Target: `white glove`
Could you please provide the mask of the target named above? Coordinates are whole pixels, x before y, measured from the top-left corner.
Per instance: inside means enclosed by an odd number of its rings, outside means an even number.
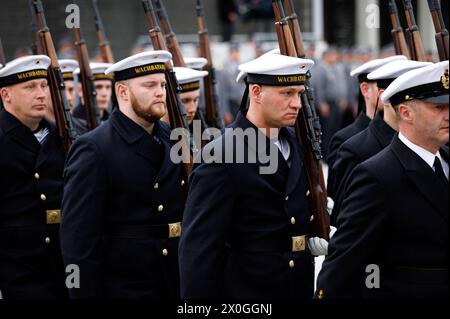
[[[332,198],[328,197],[327,198],[327,210],[330,216],[332,212],[332,211],[334,207],[334,202]]]
[[[311,254],[315,256],[326,255],[328,254],[328,241],[322,238],[317,237],[313,237],[313,238],[308,239],[308,246],[311,252]],[[332,237],[335,233],[337,229],[335,227],[331,226],[330,227],[330,231],[329,238],[331,239]]]

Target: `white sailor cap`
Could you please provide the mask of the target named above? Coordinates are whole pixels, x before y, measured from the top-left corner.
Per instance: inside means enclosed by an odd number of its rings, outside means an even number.
[[[179,93],[184,93],[200,89],[200,80],[208,75],[208,71],[200,71],[189,68],[181,67],[175,67],[174,69],[176,77],[181,87],[181,92]]]
[[[106,70],[114,64],[111,63],[92,62],[89,64],[94,80],[113,80],[113,76],[105,73]],[[78,67],[74,72],[74,74],[78,75],[80,73],[80,69]]]
[[[236,82],[240,83],[241,82],[243,81],[247,74],[243,71],[240,71],[237,77]],[[276,48],[271,50],[267,52],[266,52],[262,55],[261,56],[267,55],[276,54],[280,55],[280,49]]]
[[[282,86],[303,85],[306,80],[308,71],[311,69],[314,64],[313,60],[299,58],[276,54],[264,54],[258,58],[249,62],[239,66],[240,73],[237,78],[237,82],[241,82],[245,79],[248,84],[256,84],[274,86]]]
[[[365,82],[374,82],[367,78],[367,75],[372,72],[384,65],[391,62],[396,61],[403,60],[407,60],[407,57],[402,55],[396,55],[394,56],[382,59],[378,59],[372,60],[360,66],[355,69],[350,73],[351,77],[357,77],[360,83]]]
[[[400,76],[386,89],[382,95],[382,99],[384,103],[390,102],[394,107],[406,101],[415,100],[423,100],[430,103],[449,103],[449,77],[448,73],[449,67],[449,62],[448,60],[410,71]]]
[[[203,69],[203,68],[208,62],[209,61],[205,58],[201,57],[186,57],[188,58],[184,58],[185,64],[186,62],[186,67],[197,70]]]
[[[3,66],[0,62],[0,70]]]
[[[124,59],[114,64],[105,71],[106,74],[110,74],[114,73],[114,80],[119,81],[138,77],[158,73],[166,73],[166,68],[165,63],[169,62],[172,58],[172,55],[166,51],[161,50],[157,51],[148,51],[142,52]]]
[[[278,48],[274,48],[276,49],[273,49],[269,51],[264,53],[263,55],[277,54],[280,55],[281,53],[280,49]]]
[[[370,81],[376,81],[378,88],[385,89],[398,77],[403,74],[412,70],[427,66],[433,64],[430,62],[422,62],[411,60],[401,60],[397,61],[394,61],[384,65],[383,66],[368,74],[367,77]]]
[[[7,63],[4,67],[0,69],[0,87],[3,87],[40,78],[47,78],[48,72],[48,68],[50,65],[51,61],[49,57],[44,55],[32,55],[18,58]]]
[[[57,61],[60,67],[62,75],[64,80],[74,80],[74,71],[77,69],[79,65],[77,61],[73,59],[62,59]]]

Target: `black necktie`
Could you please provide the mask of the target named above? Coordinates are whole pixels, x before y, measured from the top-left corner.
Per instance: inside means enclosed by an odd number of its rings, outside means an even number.
[[[438,178],[443,184],[443,185],[448,186],[448,182],[449,182],[444,173],[441,163],[440,159],[437,157],[435,157],[434,165],[433,166],[435,170],[435,172]]]

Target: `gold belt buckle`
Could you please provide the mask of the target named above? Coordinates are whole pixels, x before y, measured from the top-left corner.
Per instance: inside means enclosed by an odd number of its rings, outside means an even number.
[[[60,224],[61,220],[61,210],[47,210],[46,213],[46,224]]]
[[[181,236],[181,222],[176,223],[168,224],[169,228],[169,238],[176,238]]]
[[[306,247],[306,239],[305,235],[301,236],[298,236],[292,237],[292,252],[295,252],[304,251]]]

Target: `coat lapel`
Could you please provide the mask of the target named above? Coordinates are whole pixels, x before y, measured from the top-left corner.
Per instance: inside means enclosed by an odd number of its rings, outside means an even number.
[[[291,149],[291,164],[288,176],[288,179],[286,187],[286,194],[291,194],[297,185],[301,175],[304,163],[304,155],[301,149],[299,144],[295,138],[286,130],[285,138],[287,138],[289,142]]]
[[[156,179],[159,181],[164,181],[170,175],[174,173],[174,166],[178,166],[180,170],[184,163],[174,164],[170,156],[171,149],[173,145],[169,141],[168,136],[164,137],[163,135],[162,128],[158,126],[158,132],[155,132],[157,137],[161,143],[159,146],[161,155],[160,158],[161,162],[160,163],[160,169]]]
[[[123,114],[118,108],[112,112],[109,120],[111,124],[117,132],[127,144],[132,145],[136,153],[147,160],[153,165],[160,165],[162,161],[161,158],[160,145],[156,142],[152,136],[141,127]]]
[[[52,154],[56,149],[61,150],[61,154],[63,153],[62,148],[63,147],[55,147],[55,144],[60,146],[60,140],[58,135],[56,131],[57,130],[56,126],[50,123],[46,120],[44,120],[44,126],[49,128],[50,131],[48,135],[41,146],[38,156],[36,164],[36,167],[40,167],[46,160],[50,155],[55,155],[53,154]]]
[[[448,223],[449,219],[449,201],[448,188],[447,190],[441,185],[434,172],[420,157],[401,142],[397,135],[391,145],[394,152],[404,167],[406,174],[411,181],[419,190],[432,206],[435,207],[440,216]]]

